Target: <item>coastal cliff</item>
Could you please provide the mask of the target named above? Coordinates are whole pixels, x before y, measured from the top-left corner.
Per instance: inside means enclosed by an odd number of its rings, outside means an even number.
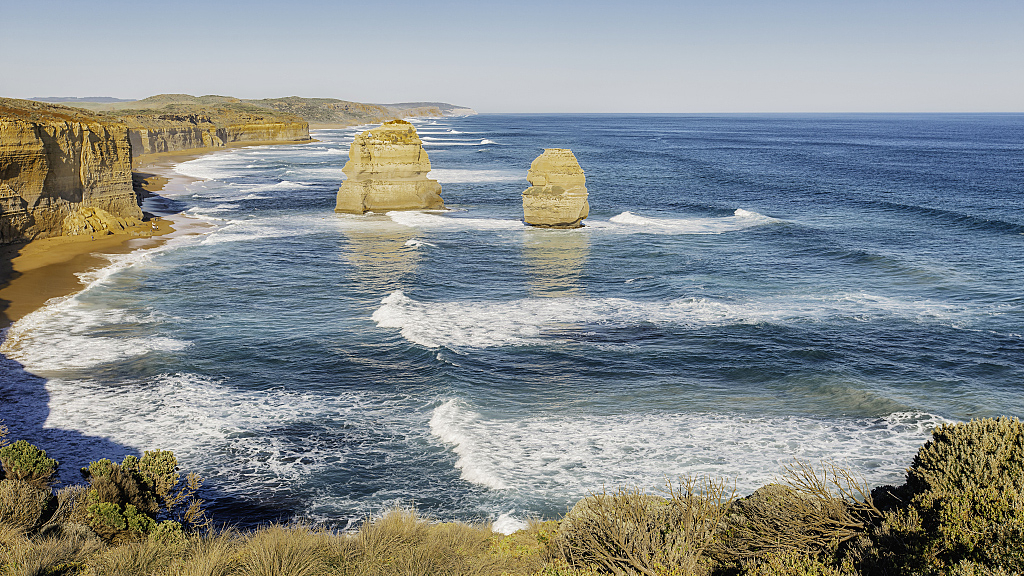
[[[335,211],[348,213],[383,212],[394,210],[427,209],[443,209],[444,205],[440,196],[441,188],[439,183],[426,177],[431,168],[430,161],[412,124],[402,120],[395,120],[357,135],[350,147],[349,160],[342,169],[348,178],[339,189]]]
[[[129,129],[125,124],[104,116],[65,106],[22,100],[0,98],[0,244],[52,236],[92,233],[99,227],[103,234],[122,231],[138,224],[143,216],[132,187]]]
[[[216,96],[196,97],[176,94],[156,96],[135,102],[110,104],[101,107],[129,127],[133,155],[137,156],[149,154],[221,147],[234,143],[279,142],[298,142],[310,140],[308,123],[296,115],[266,109],[243,102],[236,98]]]

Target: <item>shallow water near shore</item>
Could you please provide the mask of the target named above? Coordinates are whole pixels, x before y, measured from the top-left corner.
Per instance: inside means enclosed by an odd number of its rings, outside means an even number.
[[[17,322],[7,333],[0,372],[2,416],[15,434],[37,442],[62,463],[62,479],[75,482],[78,468],[116,445],[132,450],[173,449],[184,465],[208,478],[217,520],[243,524],[264,519],[237,513],[237,502],[340,528],[398,502],[441,518],[514,520],[556,516],[588,493],[629,484],[656,490],[667,479],[693,474],[729,479],[743,493],[773,480],[792,459],[834,459],[872,483],[897,483],[930,429],[944,421],[1024,412],[1024,115],[674,116],[485,115],[416,122],[450,211],[351,216],[332,213],[354,129],[317,130],[311,145],[243,147],[178,164],[178,173],[201,179],[171,193],[170,205],[215,226],[209,234],[176,236],[156,248],[118,256],[86,277],[86,291],[51,303]],[[523,226],[520,195],[529,163],[546,147],[572,148],[586,173],[592,211],[585,228],[567,231],[534,229]]]

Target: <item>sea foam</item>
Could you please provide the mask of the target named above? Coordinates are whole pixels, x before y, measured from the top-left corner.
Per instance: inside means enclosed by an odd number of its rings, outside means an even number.
[[[610,224],[586,222],[588,226],[607,228],[616,232],[637,232],[657,234],[719,234],[779,222],[779,220],[751,211],[737,209],[732,216],[715,218],[654,218],[637,215],[627,211],[609,219]]]
[[[930,430],[946,420],[924,413],[896,413],[877,418],[760,417],[703,413],[691,414],[655,413],[612,415],[558,414],[517,418],[484,416],[458,399],[448,399],[435,408],[430,423],[431,433],[458,454],[457,466],[463,479],[490,489],[538,492],[538,496],[579,498],[605,487],[638,486],[647,489],[663,488],[665,480],[699,474],[727,481],[743,494],[777,479],[796,458],[813,463],[825,459],[835,461],[871,484],[902,483],[902,474],[920,445],[928,439]]]
[[[381,328],[398,328],[405,339],[425,347],[480,348],[510,345],[524,345],[557,342],[571,332],[575,341],[586,341],[586,334],[648,323],[694,329],[710,326],[763,323],[784,325],[840,320],[875,321],[896,316],[916,322],[962,323],[985,310],[963,305],[928,301],[909,301],[863,293],[839,293],[826,295],[788,296],[746,302],[718,301],[706,298],[685,298],[657,301],[642,301],[623,298],[530,298],[508,301],[476,301],[422,302],[409,298],[400,290],[385,297],[371,317]],[[609,342],[601,338],[602,346]]]

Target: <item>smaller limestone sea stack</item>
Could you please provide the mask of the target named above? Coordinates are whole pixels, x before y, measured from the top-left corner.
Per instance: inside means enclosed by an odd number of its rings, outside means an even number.
[[[431,168],[430,162],[413,125],[403,120],[395,120],[357,135],[350,148],[349,160],[342,169],[348,178],[338,190],[336,212],[361,214],[368,212],[383,212],[395,210],[444,209],[439,182],[425,177]]]
[[[522,193],[525,223],[534,226],[556,228],[578,228],[583,226],[582,221],[589,215],[588,193],[585,184],[585,175],[572,151],[568,149],[552,148],[546,150],[534,160],[528,172],[527,178],[532,186]]]

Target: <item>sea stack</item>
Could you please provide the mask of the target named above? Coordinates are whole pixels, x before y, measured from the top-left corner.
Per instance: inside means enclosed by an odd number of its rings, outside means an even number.
[[[395,120],[357,135],[350,148],[349,160],[342,169],[348,178],[338,190],[336,212],[361,214],[367,212],[383,212],[395,210],[444,209],[443,201],[440,196],[441,186],[437,181],[425,178],[432,166],[413,125],[403,120]]]
[[[527,175],[531,186],[522,193],[525,223],[533,226],[555,228],[578,228],[583,226],[582,221],[589,215],[588,193],[585,184],[585,175],[572,151],[568,149],[548,148],[533,161]]]

